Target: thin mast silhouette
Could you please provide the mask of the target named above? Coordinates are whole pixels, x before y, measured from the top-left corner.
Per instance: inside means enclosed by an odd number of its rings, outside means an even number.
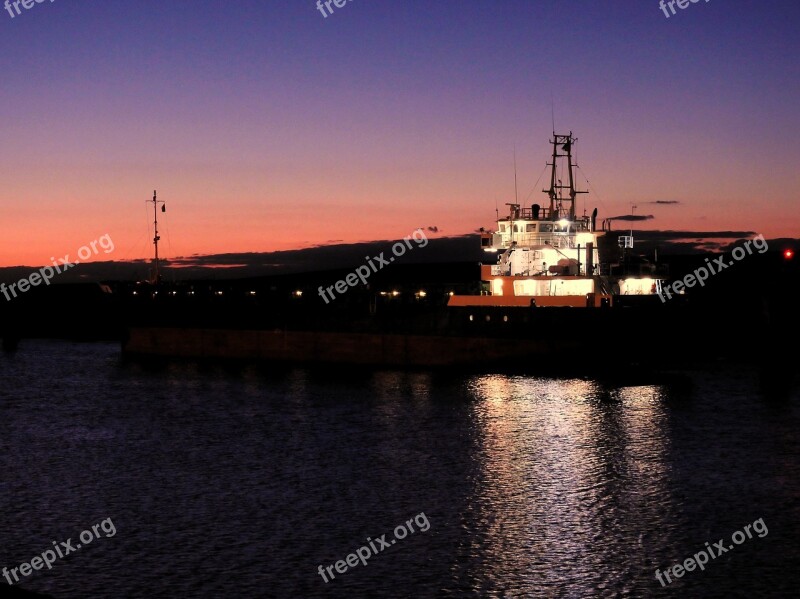
[[[158,242],[161,238],[158,234],[157,209],[158,204],[161,204],[162,212],[166,212],[165,202],[157,200],[157,193],[155,189],[154,192],[153,199],[146,202],[148,203],[152,202],[154,206],[154,236],[153,240],[155,251],[155,267],[152,282],[157,285],[161,283],[160,265],[158,251]]]

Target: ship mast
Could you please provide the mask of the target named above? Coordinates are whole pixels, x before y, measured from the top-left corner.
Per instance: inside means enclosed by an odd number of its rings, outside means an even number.
[[[155,189],[154,192],[153,199],[146,202],[148,203],[153,202],[154,216],[154,236],[153,240],[155,252],[154,250],[154,272],[151,283],[158,285],[161,281],[160,266],[158,251],[158,242],[161,238],[158,234],[157,207],[160,203],[162,212],[166,212],[165,203],[166,202],[157,200],[157,193]]]
[[[550,217],[554,220],[566,218],[571,221],[575,221],[575,202],[577,194],[588,192],[575,190],[574,169],[575,165],[572,160],[572,144],[576,141],[571,132],[567,135],[560,135],[553,132],[553,138],[551,142],[553,146],[552,163],[547,163],[551,168],[551,179],[550,188],[541,190],[550,197]],[[560,179],[557,179],[557,158],[567,158],[567,163],[569,178],[569,185],[563,185]],[[570,204],[567,214],[562,214],[563,209],[560,205],[564,198],[560,197],[560,192],[563,188],[569,190],[569,196],[568,200]],[[556,201],[559,201],[559,210],[556,209]],[[564,153],[559,154],[559,146]]]

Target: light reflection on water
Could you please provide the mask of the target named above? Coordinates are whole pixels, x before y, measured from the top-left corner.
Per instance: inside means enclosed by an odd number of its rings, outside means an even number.
[[[587,379],[563,379],[506,375],[455,376],[422,372],[332,372],[295,369],[273,372],[257,367],[226,369],[179,363],[155,370],[116,362],[117,347],[32,342],[12,356],[0,356],[0,373],[9,384],[0,391],[1,480],[0,528],[6,532],[0,551],[0,567],[31,558],[54,538],[65,538],[99,518],[112,516],[119,532],[112,541],[32,579],[28,587],[66,597],[166,596],[319,597],[527,597],[666,596],[677,591],[687,596],[720,597],[763,587],[780,592],[795,587],[800,529],[800,452],[798,400],[776,405],[764,401],[747,372],[685,373],[691,384],[630,385]],[[771,533],[663,590],[652,575],[761,516]],[[424,510],[432,526],[326,585],[316,573],[318,566],[344,558],[365,542]]]
[[[473,540],[468,550],[484,553],[486,570],[469,572],[477,589],[500,589],[519,595],[533,588],[556,591],[566,585],[585,597],[598,589],[619,588],[620,580],[637,578],[630,569],[641,569],[641,540],[629,523],[631,519],[646,520],[651,526],[668,530],[672,516],[659,499],[667,495],[667,457],[669,441],[665,434],[665,411],[660,387],[644,386],[610,390],[593,381],[544,379],[492,375],[473,378],[468,387],[478,401],[473,403],[473,417],[481,439],[479,479],[469,509],[482,528],[479,544]],[[609,564],[619,564],[620,556],[627,556],[626,565],[609,569]]]

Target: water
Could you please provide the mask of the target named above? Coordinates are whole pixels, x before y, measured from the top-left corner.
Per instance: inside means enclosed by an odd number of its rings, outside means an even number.
[[[116,345],[32,341],[0,357],[0,531],[0,567],[14,568],[99,522],[110,517],[117,534],[100,538],[24,579],[23,587],[58,597],[661,597],[789,597],[799,586],[800,547],[800,396],[764,398],[754,372],[720,365],[711,372],[686,372],[665,384],[628,386],[589,379],[557,379],[493,374],[458,376],[423,372],[365,371],[330,373],[297,369],[270,372],[258,367],[219,368],[187,363],[155,368],[120,363]],[[662,588],[655,575],[725,538],[761,518],[769,534],[752,538]],[[414,532],[341,574],[334,565],[356,550],[411,519]],[[336,579],[324,581],[317,568],[331,566]]]

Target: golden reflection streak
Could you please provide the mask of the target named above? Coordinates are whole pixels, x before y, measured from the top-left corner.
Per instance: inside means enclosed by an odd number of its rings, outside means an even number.
[[[666,419],[659,387],[631,387],[609,392],[596,382],[578,379],[561,380],[493,375],[474,378],[469,386],[476,399],[474,415],[482,445],[480,457],[481,471],[472,508],[482,541],[480,552],[486,554],[485,572],[473,573],[476,581],[485,580],[508,590],[530,590],[530,585],[560,587],[568,581],[590,592],[621,573],[607,573],[602,564],[614,563],[614,553],[642,545],[637,526],[625,522],[638,517],[657,523],[670,518],[656,498],[668,496]]]

